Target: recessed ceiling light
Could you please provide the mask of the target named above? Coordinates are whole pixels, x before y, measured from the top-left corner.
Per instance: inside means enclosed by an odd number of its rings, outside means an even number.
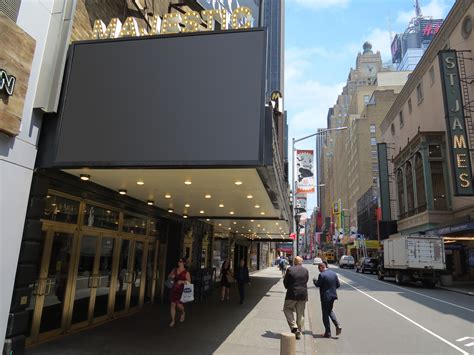
[[[254,222],[253,218],[252,220],[249,221]]]
[[[207,222],[211,221],[209,220],[211,219],[206,219]]]
[[[234,221],[233,223],[234,225],[238,223]]]
[[[261,211],[263,212],[260,212],[261,215],[265,215],[265,212]]]
[[[242,181],[235,181],[235,185],[242,185]]]
[[[187,219],[188,217],[188,215],[183,215],[183,218]]]
[[[234,211],[230,211],[229,213],[230,215],[234,215],[235,212]]]
[[[168,210],[169,214],[170,213],[174,212],[174,209],[170,208]]]
[[[193,184],[192,183],[190,180],[186,180],[185,182],[184,180],[184,184],[189,185]]]
[[[185,204],[184,206],[187,208],[191,207],[190,206],[190,204]]]
[[[222,226],[221,222],[220,224],[219,222],[218,226]]]
[[[52,197],[49,195],[46,196],[47,200],[48,199]]]
[[[86,174],[80,174],[80,179],[84,181],[88,181],[90,179],[90,175]]]
[[[144,185],[144,182],[140,180],[141,181],[137,181],[136,184],[139,185]]]
[[[243,228],[245,228],[245,226],[240,227]]]
[[[248,199],[252,199],[253,197],[254,196],[250,194],[245,197]]]
[[[152,200],[148,200],[147,203],[149,205],[153,205],[154,203],[154,201]]]
[[[279,222],[274,223],[277,225],[279,225]]]
[[[212,196],[209,194],[207,194],[204,196],[206,199],[210,199]]]
[[[248,229],[248,232],[251,232],[251,229]]]
[[[204,210],[200,210],[200,213],[203,214],[206,212]]]
[[[260,205],[256,204],[258,205],[253,206],[258,209],[259,207],[260,209]]]
[[[279,227],[280,230],[282,230],[282,227]]]
[[[231,230],[230,226],[228,229],[229,230]]]
[[[219,204],[219,207],[222,208],[224,207],[224,204]]]
[[[171,195],[169,194],[165,194],[165,198],[170,199],[171,197]]]
[[[260,223],[259,225],[258,223],[257,227],[261,227]]]
[[[124,195],[128,194],[127,193],[127,190],[123,189],[120,189],[118,190],[119,194]]]
[[[264,229],[263,227],[263,231],[266,231],[265,227]]]
[[[106,210],[106,213],[109,214],[112,212],[110,210]]]

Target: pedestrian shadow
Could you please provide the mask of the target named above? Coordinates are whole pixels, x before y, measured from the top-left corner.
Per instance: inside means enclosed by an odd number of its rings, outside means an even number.
[[[261,335],[262,337],[274,339],[280,339],[281,337],[281,333],[277,333],[270,331],[267,330],[264,334]]]
[[[339,336],[332,336],[329,338],[322,336],[324,335],[318,334],[314,334],[311,332],[307,332],[315,339],[339,339]],[[306,331],[305,334],[307,334]]]

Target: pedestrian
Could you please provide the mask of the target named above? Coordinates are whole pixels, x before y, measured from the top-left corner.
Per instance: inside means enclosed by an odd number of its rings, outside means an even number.
[[[320,297],[322,312],[322,318],[325,330],[323,337],[327,338],[331,338],[331,331],[329,319],[331,319],[336,328],[336,335],[340,335],[342,331],[342,328],[339,323],[333,310],[334,301],[338,299],[336,290],[340,287],[339,279],[336,273],[328,268],[326,263],[318,263],[318,269],[320,273],[318,279],[313,279],[315,286],[320,288]]]
[[[295,265],[287,269],[283,282],[287,290],[283,310],[287,321],[291,330],[291,332],[295,334],[296,339],[300,339],[304,324],[304,314],[306,303],[308,299],[307,284],[309,277],[308,270],[302,266],[304,260],[298,255],[295,259]],[[296,320],[295,322],[294,313],[296,313]]]
[[[179,320],[180,322],[184,322],[185,318],[185,312],[184,305],[181,301],[181,298],[185,284],[191,283],[191,277],[189,273],[186,268],[186,259],[180,257],[177,267],[172,270],[168,277],[174,281],[170,291],[171,305],[170,307],[171,319],[170,327],[173,327],[175,323],[176,309],[177,307],[181,313]]]
[[[282,277],[286,276],[285,275],[288,263],[288,261],[284,258],[286,257],[282,257],[280,260],[279,265],[281,273],[282,273]]]
[[[238,304],[243,304],[245,293],[245,286],[246,284],[250,285],[249,272],[248,268],[245,264],[245,260],[241,259],[239,263],[239,267],[237,269],[235,273],[235,278],[238,286],[240,299]]]
[[[221,269],[221,297],[220,301],[223,302],[225,299],[228,300],[230,299],[230,285],[233,280],[232,273],[230,269],[230,264],[228,260],[226,258],[223,263]]]

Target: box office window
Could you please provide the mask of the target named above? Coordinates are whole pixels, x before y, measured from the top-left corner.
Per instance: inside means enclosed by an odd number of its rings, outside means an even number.
[[[43,214],[43,219],[66,223],[76,224],[78,219],[79,209],[80,202],[78,201],[50,194],[46,196],[45,206]]]
[[[145,218],[135,216],[126,214],[124,214],[123,228],[122,231],[128,233],[144,235],[146,235],[146,228],[147,222]]]
[[[85,226],[92,227],[107,229],[112,230],[118,230],[119,220],[119,213],[120,212],[88,204],[87,203],[84,213],[84,219],[83,223]]]

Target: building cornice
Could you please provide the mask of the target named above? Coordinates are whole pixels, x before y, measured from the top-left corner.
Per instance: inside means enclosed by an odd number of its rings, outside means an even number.
[[[393,120],[411,95],[414,90],[437,56],[439,51],[444,48],[451,35],[454,31],[455,27],[459,25],[468,8],[473,4],[474,0],[457,0],[440,29],[438,33],[434,38],[420,60],[415,69],[409,77],[402,90],[382,122],[380,128],[383,133],[388,129]]]

